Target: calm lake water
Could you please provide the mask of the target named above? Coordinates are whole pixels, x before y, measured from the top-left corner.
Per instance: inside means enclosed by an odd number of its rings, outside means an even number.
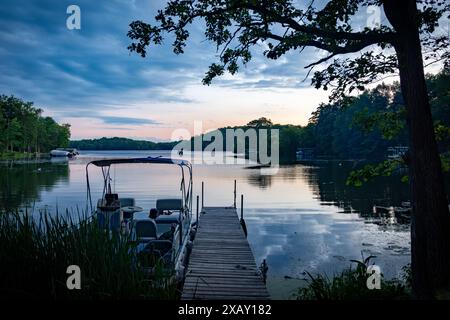
[[[216,165],[194,164],[194,213],[195,209],[195,196],[201,192],[201,181],[205,181],[205,205],[224,206],[233,204],[233,180],[237,180],[238,195],[244,194],[244,214],[247,224],[249,241],[258,264],[265,258],[269,266],[268,277],[268,288],[273,298],[289,298],[303,282],[304,270],[313,273],[324,272],[331,276],[350,265],[350,259],[360,259],[369,255],[377,256],[374,260],[387,278],[400,276],[402,267],[410,261],[410,238],[409,225],[398,223],[395,218],[381,217],[373,214],[372,205],[398,205],[409,198],[407,185],[401,182],[399,177],[379,178],[359,188],[345,186],[345,178],[356,164],[348,162],[335,162],[311,166],[297,164],[281,166],[275,175],[266,175],[258,169],[247,169],[242,165]],[[70,210],[74,211],[86,209],[86,187],[85,166],[88,161],[100,158],[117,157],[168,156],[170,152],[140,151],[85,151],[74,160],[5,162],[0,164],[0,199],[2,209],[13,209],[27,207],[37,211],[46,209],[52,212]],[[156,199],[180,195],[180,172],[177,166],[153,165],[123,165],[111,168],[111,174],[115,182],[111,184],[120,197],[134,197],[137,205],[145,208],[145,212],[155,206]],[[93,167],[90,171],[92,198],[95,203],[102,190],[102,171]],[[184,158],[191,161],[190,155],[185,153]],[[197,159],[202,154],[194,154]]]

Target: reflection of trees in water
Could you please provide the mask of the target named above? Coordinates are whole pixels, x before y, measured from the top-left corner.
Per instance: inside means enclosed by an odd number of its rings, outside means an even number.
[[[52,189],[57,182],[62,181],[68,181],[69,173],[68,162],[55,163],[43,162],[34,162],[14,163],[12,162],[0,164],[0,211],[14,210],[22,206],[29,205],[36,201],[40,201],[40,194],[42,190],[48,191]]]
[[[322,165],[319,167],[313,167],[305,168],[306,178],[313,192],[322,203],[328,203],[336,205],[345,210],[352,209],[358,211],[363,215],[371,215],[373,210],[373,205],[392,206],[400,206],[402,201],[409,201],[409,192],[408,184],[400,181],[401,176],[397,175],[389,177],[379,177],[367,182],[360,187],[354,187],[346,185],[346,180],[350,172],[356,169],[356,164],[349,162],[333,162],[331,163]]]
[[[304,176],[310,174],[304,169],[307,167],[296,165],[282,165],[279,170],[275,173],[270,174],[270,171],[264,174],[264,169],[248,169],[252,172],[246,176],[248,181],[250,185],[256,186],[262,189],[265,189],[270,187],[274,181],[274,179],[281,180],[287,182],[292,181],[296,181],[303,178]]]
[[[262,189],[265,189],[271,186],[273,177],[274,176],[270,175],[261,174],[259,169],[255,169],[254,172],[251,173],[247,175],[247,179],[250,185],[256,186]]]

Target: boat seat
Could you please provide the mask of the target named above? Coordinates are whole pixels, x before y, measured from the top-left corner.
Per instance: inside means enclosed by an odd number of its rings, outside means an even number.
[[[173,214],[171,215],[159,215],[155,220],[157,224],[167,224],[178,223],[180,222],[180,218],[178,214]]]
[[[158,199],[156,202],[156,209],[160,211],[167,210],[182,210],[183,206],[182,201],[181,199],[174,198],[172,199]]]
[[[107,229],[113,231],[118,231],[120,228],[120,210],[115,208],[109,207],[100,207],[100,205],[96,212],[98,223],[101,229]],[[99,202],[103,200],[105,199],[100,199]]]
[[[149,241],[157,238],[157,228],[156,223],[152,220],[148,219],[144,220],[136,220],[134,225],[135,237],[136,235],[136,240],[141,241]]]

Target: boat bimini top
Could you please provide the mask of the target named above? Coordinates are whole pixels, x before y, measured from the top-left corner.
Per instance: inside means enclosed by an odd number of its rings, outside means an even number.
[[[124,158],[102,159],[89,162],[86,166],[87,197],[87,206],[90,206],[90,213],[94,212],[91,195],[89,177],[89,166],[93,165],[101,168],[104,182],[102,198],[104,198],[106,194],[111,193],[110,180],[111,182],[110,169],[111,165],[122,164],[161,164],[176,165],[180,167],[181,171],[181,182],[180,189],[182,193],[182,208],[188,212],[192,212],[192,188],[193,184],[192,175],[192,165],[189,161],[178,159],[159,157],[146,157],[142,158]],[[186,174],[189,174],[187,182],[186,180]]]

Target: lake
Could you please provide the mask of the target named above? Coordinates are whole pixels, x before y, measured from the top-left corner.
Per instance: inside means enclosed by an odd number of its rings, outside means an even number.
[[[398,277],[403,266],[410,262],[410,237],[409,224],[399,223],[395,218],[379,216],[373,213],[373,205],[399,205],[408,199],[408,187],[398,176],[379,178],[358,188],[346,186],[345,181],[348,174],[354,167],[354,162],[323,162],[319,165],[283,164],[275,175],[267,175],[259,169],[248,169],[243,165],[194,164],[194,213],[195,209],[195,196],[201,194],[201,181],[205,182],[205,206],[229,206],[233,204],[233,183],[237,179],[238,207],[240,203],[240,195],[244,194],[244,214],[248,230],[248,238],[258,265],[266,258],[268,265],[268,288],[272,298],[281,299],[290,298],[295,289],[302,285],[305,271],[312,273],[323,272],[331,276],[351,264],[349,260],[375,255],[374,261],[387,278]],[[83,151],[76,159],[66,159],[2,162],[0,166],[0,193],[1,209],[12,210],[25,207],[36,212],[42,210],[63,212],[67,209],[75,214],[86,209],[86,163],[93,159],[115,157],[169,156],[169,151]],[[177,166],[153,165],[132,165],[111,167],[112,187],[121,197],[134,197],[137,205],[145,208],[144,215],[153,207],[158,198],[180,195],[180,172]],[[90,170],[92,197],[94,204],[100,196],[103,184],[101,170],[94,167]],[[200,158],[202,154],[187,154],[182,157],[188,160]]]

